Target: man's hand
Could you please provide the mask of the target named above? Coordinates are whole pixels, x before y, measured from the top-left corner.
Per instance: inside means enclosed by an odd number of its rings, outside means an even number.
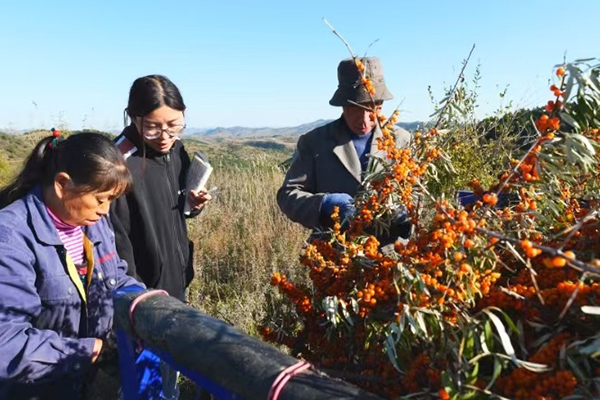
[[[198,211],[208,203],[212,198],[211,194],[205,189],[202,189],[197,191],[189,190],[189,201],[192,211]]]
[[[339,207],[339,217],[342,222],[348,217],[354,214],[355,210],[353,199],[351,196],[346,193],[331,193],[324,196],[321,205],[321,221],[327,221],[329,226],[331,223],[331,215],[333,212],[335,206]]]

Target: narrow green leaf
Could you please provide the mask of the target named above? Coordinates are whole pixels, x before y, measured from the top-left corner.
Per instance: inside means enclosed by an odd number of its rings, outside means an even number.
[[[404,372],[400,369],[400,368],[397,362],[397,353],[394,340],[392,337],[392,335],[388,335],[384,343],[385,350],[388,357],[395,369],[402,373]]]
[[[561,112],[560,115],[561,119],[574,128],[578,131],[582,130],[581,129],[579,124],[572,116],[567,113],[563,112]]]
[[[507,355],[514,359],[516,362],[516,355],[509,336],[502,322],[499,317],[497,317],[494,313],[487,309],[484,309],[483,312],[487,314],[497,331],[501,342]]]
[[[552,368],[546,365],[537,363],[530,362],[519,360],[518,359],[514,362],[516,362],[517,366],[521,367],[536,373],[541,373],[550,371]]]
[[[571,371],[575,374],[578,381],[582,382],[588,379],[587,378],[587,377],[581,369],[577,364],[573,358],[567,356],[566,359],[567,363],[569,366]]]
[[[468,375],[468,382],[471,384],[475,384],[477,380],[479,372],[479,362],[476,362],[471,370]]]
[[[504,318],[511,331],[517,334],[521,332],[520,331],[512,320],[508,314],[499,308],[495,307],[489,307],[489,309],[492,309],[500,313]]]
[[[491,380],[489,381],[487,387],[486,385],[486,390],[489,390],[494,384],[496,380],[500,375],[502,371],[502,364],[498,358],[494,356],[494,367]]]
[[[486,322],[484,326],[485,338],[485,342],[482,342],[482,348],[484,344],[488,347],[483,349],[485,350],[483,351],[489,352],[494,349],[493,342],[493,334],[490,321],[486,321]]]
[[[593,357],[594,358],[600,356],[600,335],[597,335],[592,342],[585,346],[583,346],[579,348],[579,352],[584,355]]]

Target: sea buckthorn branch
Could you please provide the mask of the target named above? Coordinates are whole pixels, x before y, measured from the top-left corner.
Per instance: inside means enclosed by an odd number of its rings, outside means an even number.
[[[564,260],[568,266],[580,272],[592,275],[600,276],[600,269],[594,265],[576,259],[574,253],[570,251],[566,252],[563,251],[564,245],[558,249],[518,239],[508,237],[500,233],[491,231],[481,227],[476,227],[475,230],[480,233],[484,234],[488,237],[497,239],[508,243],[512,243],[521,246],[524,250],[533,249],[538,249],[540,253],[535,252],[537,257],[542,252]],[[541,295],[535,277],[536,273],[531,268],[531,264],[527,262],[515,252],[517,256],[530,271],[534,285],[539,297]],[[433,201],[437,201],[427,190],[421,183],[418,183],[424,193]],[[441,209],[449,220],[456,222],[450,215],[442,206]],[[540,301],[543,305],[544,301],[541,296]]]
[[[512,179],[514,177],[519,174],[519,170],[525,161],[533,154],[539,152],[540,148],[539,146],[546,140],[552,140],[554,137],[554,131],[557,131],[560,127],[559,119],[554,116],[558,113],[559,108],[563,105],[557,103],[555,107],[554,102],[550,111],[552,118],[542,115],[540,118],[534,125],[538,134],[538,138],[525,154],[512,169],[511,171],[502,181],[495,192],[496,197],[498,197],[506,187]],[[561,77],[561,88],[564,84],[564,73]]]
[[[468,54],[467,58],[463,61],[463,65],[458,75],[455,83],[449,94],[448,100],[444,104],[440,110],[438,110],[439,115],[437,120],[432,129],[437,129],[442,122],[444,113],[450,105],[453,100],[457,90],[461,82],[464,78],[464,72],[475,49],[475,44],[473,44]]]
[[[375,101],[373,95],[375,94],[375,90],[373,86],[371,81],[366,77],[365,73],[365,69],[362,63],[358,58],[347,41],[343,37],[324,17],[323,21],[330,29],[344,44],[350,53],[351,57],[355,63],[359,71],[361,78],[361,83],[365,88],[370,97],[373,108],[369,108],[351,101],[348,102],[359,107],[374,113],[376,112],[375,107]],[[369,47],[374,43],[373,42]]]
[[[323,22],[330,28],[334,35],[336,35],[344,44],[350,53],[352,58],[355,59],[356,57],[352,49],[349,44],[335,29],[325,18],[322,18]]]
[[[359,103],[357,103],[351,100],[347,100],[347,102],[353,105],[366,111],[373,112],[374,112],[373,108],[371,108]]]

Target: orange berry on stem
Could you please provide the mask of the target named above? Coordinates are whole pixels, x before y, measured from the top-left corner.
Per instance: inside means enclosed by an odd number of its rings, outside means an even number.
[[[536,210],[537,208],[537,203],[534,201],[532,199],[529,203],[529,208],[532,210]]]
[[[558,267],[563,267],[566,265],[567,261],[565,258],[559,256],[552,258],[552,266],[555,267],[560,268]]]
[[[532,248],[532,243],[528,240],[524,240],[520,242],[520,245],[523,250],[527,250],[531,248]]]
[[[533,247],[526,250],[526,255],[530,258],[534,258],[538,256],[538,255],[542,253],[542,250],[535,248],[534,249]]]
[[[494,193],[487,193],[487,194],[483,196],[483,198],[484,202],[491,206],[495,206],[497,204],[498,200],[497,195]]]

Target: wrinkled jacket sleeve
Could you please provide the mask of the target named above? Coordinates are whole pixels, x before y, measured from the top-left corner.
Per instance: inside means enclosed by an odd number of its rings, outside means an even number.
[[[117,254],[118,254],[120,258],[126,262],[127,274],[139,281],[142,281],[137,271],[134,255],[133,245],[129,236],[131,227],[130,218],[130,213],[127,196],[121,196],[112,203],[109,214],[110,218],[110,222],[114,231]]]
[[[46,381],[69,375],[76,376],[84,372],[90,364],[95,338],[74,339],[61,337],[54,331],[33,328],[32,322],[41,311],[41,300],[35,287],[36,277],[33,255],[19,249],[18,245],[11,243],[10,234],[5,227],[0,227],[0,289],[1,296],[0,311],[0,380],[11,380],[24,383],[33,383]]]
[[[322,199],[325,193],[316,193],[316,180],[315,161],[313,153],[310,148],[306,135],[302,135],[298,141],[297,148],[294,154],[293,159],[282,186],[278,191],[277,196],[277,201],[281,211],[293,221],[297,222],[308,228],[316,228],[320,226],[320,210]]]
[[[117,284],[116,288],[118,289],[124,287],[132,285],[136,285],[141,287],[146,288],[145,284],[141,282],[138,278],[128,275],[128,264],[124,259],[120,259],[117,265]]]

